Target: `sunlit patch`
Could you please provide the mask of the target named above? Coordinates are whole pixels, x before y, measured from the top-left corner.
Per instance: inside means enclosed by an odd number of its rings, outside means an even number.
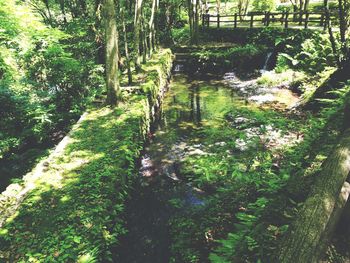
[[[61,196],[60,200],[63,204],[64,203],[72,199],[71,198],[71,197],[66,195],[62,197]]]

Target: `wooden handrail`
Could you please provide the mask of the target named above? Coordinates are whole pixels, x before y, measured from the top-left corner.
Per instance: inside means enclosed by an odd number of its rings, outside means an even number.
[[[286,11],[282,12],[250,12],[244,15],[236,13],[232,15],[208,14],[202,14],[202,27],[209,27],[211,23],[216,23],[216,27],[220,28],[224,22],[226,27],[228,23],[236,29],[239,25],[239,24],[246,23],[253,29],[255,22],[260,22],[264,26],[270,26],[271,23],[279,23],[282,27],[286,28],[290,27],[291,23],[301,26],[307,29],[310,23],[316,24],[321,28],[325,27],[327,17],[324,12],[307,12],[303,11],[299,12],[290,12]],[[333,19],[336,18],[336,15],[329,14],[329,19]],[[231,21],[230,18],[234,18]]]

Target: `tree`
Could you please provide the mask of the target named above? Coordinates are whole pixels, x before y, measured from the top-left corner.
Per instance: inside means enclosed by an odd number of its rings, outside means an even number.
[[[149,31],[150,29],[149,36],[149,48],[150,56],[154,50],[155,52],[156,46],[156,37],[155,22],[155,18],[159,4],[159,0],[152,0],[152,7],[151,16],[149,22]]]
[[[258,0],[254,0],[252,4],[254,8],[254,10],[261,11],[270,11],[274,9],[276,5],[276,1],[274,0],[268,0],[264,1]]]
[[[240,14],[240,19],[243,19],[242,15],[243,16],[245,16],[247,14],[250,2],[250,0],[238,0],[238,6],[237,4],[238,12],[239,16]]]
[[[124,41],[124,45],[126,61],[127,70],[128,80],[128,81],[129,86],[132,82],[132,75],[130,61],[129,49],[128,44],[126,27],[125,22],[124,8],[122,7],[121,6],[120,11],[122,23],[123,33]]]
[[[118,76],[118,35],[116,23],[116,16],[114,0],[104,0],[104,10],[105,22],[106,56],[106,73],[107,95],[107,103],[111,105],[116,105],[120,95],[119,81]]]
[[[327,247],[344,208],[349,198],[350,190],[349,178],[350,172],[350,130],[348,120],[350,113],[350,102],[348,94],[344,108],[344,123],[343,127],[345,130],[336,146],[323,164],[309,195],[304,204],[297,218],[294,222],[282,245],[277,262],[284,263],[292,263],[296,262],[311,263],[319,263]]]
[[[191,42],[194,44],[196,44],[198,43],[199,31],[199,0],[189,0],[187,1],[188,5],[188,14],[190,29]]]
[[[348,199],[350,191],[350,184],[346,182],[350,171],[350,129],[347,129],[342,136],[339,143],[324,163],[311,192],[293,225],[289,234],[284,242],[278,258],[278,262],[285,263],[303,262],[304,263],[317,263],[324,252],[342,211]]]
[[[141,57],[140,42],[141,22],[141,18],[142,6],[143,0],[136,0],[135,6],[134,21],[134,48],[136,53],[135,66],[136,70],[139,71],[141,67]]]
[[[330,17],[329,4],[329,0],[324,0],[324,8],[326,20],[325,26],[328,30],[330,41],[332,45],[332,49],[337,61],[336,61],[338,68],[343,68],[350,60],[349,56],[350,56],[347,37],[348,35],[349,25],[350,5],[349,0],[338,0],[339,25],[339,40],[341,47],[338,51],[337,45],[337,41],[334,33],[333,32],[333,28]]]
[[[341,52],[342,54],[339,59],[341,66],[349,59],[349,50],[347,40],[348,31],[349,27],[349,22],[350,4],[349,0],[338,0],[339,20],[340,39],[341,47]]]

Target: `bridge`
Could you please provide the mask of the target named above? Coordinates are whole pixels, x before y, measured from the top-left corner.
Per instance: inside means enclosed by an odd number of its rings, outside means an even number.
[[[335,13],[317,12],[291,12],[285,11],[283,12],[250,12],[244,15],[241,15],[237,13],[233,15],[223,15],[217,14],[215,15],[207,13],[202,15],[202,24],[203,28],[207,27],[234,27],[232,28],[243,27],[249,28],[258,27],[266,27],[270,26],[274,27],[295,28],[302,28],[309,29],[307,28],[318,29],[326,29],[329,21],[333,22],[337,22],[337,16]]]

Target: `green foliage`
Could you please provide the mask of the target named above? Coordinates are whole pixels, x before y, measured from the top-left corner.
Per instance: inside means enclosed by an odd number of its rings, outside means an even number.
[[[16,156],[20,159],[19,152],[23,152],[32,147],[49,147],[60,135],[68,130],[70,126],[79,116],[96,94],[100,94],[104,85],[103,73],[100,66],[95,64],[95,50],[92,37],[80,32],[85,29],[81,24],[71,24],[67,29],[66,33],[58,29],[51,28],[43,24],[27,3],[12,1],[0,1],[0,85],[1,103],[0,137],[1,141],[0,156],[3,163],[0,172],[1,176],[16,173],[16,171],[9,171],[5,166],[11,165],[11,160]],[[28,165],[24,161],[22,166]],[[10,161],[6,165],[6,160]]]
[[[197,64],[199,69],[204,72],[215,72],[215,70],[229,70],[235,68],[239,70],[252,72],[255,69],[260,68],[263,63],[264,55],[266,51],[265,47],[257,45],[251,44],[241,46],[237,46],[230,48],[204,48],[199,51],[191,53],[192,58],[189,63],[195,69]],[[218,64],[221,67],[217,67]]]
[[[280,53],[278,58],[277,65],[277,70],[281,72],[282,71],[288,68],[292,68],[302,70],[309,74],[313,74],[324,71],[328,67],[335,67],[335,59],[328,36],[325,34],[314,34],[313,38],[305,39],[301,45],[301,49],[296,48],[292,45],[287,45],[285,53]]]
[[[270,261],[280,244],[282,238],[306,197],[309,192],[311,184],[315,175],[319,170],[323,161],[330,152],[342,127],[342,114],[344,103],[349,93],[348,87],[337,92],[338,98],[331,103],[322,112],[319,118],[308,116],[308,120],[305,119],[302,125],[298,124],[300,132],[304,135],[303,142],[284,151],[283,160],[280,166],[278,175],[272,170],[266,173],[266,168],[257,172],[253,179],[255,184],[263,178],[265,187],[257,186],[258,196],[257,198],[244,206],[244,211],[235,214],[236,220],[233,231],[224,239],[219,240],[219,245],[210,256],[211,262],[232,262],[239,258],[248,262],[266,262]],[[330,253],[331,257],[340,257],[336,253]],[[268,165],[267,158],[260,163]],[[267,177],[259,177],[263,174],[269,174]]]
[[[253,6],[254,11],[272,11],[276,6],[276,1],[274,0],[267,0],[263,1],[259,0],[254,0],[252,4]]]
[[[290,83],[290,85],[293,85],[293,83],[297,83],[305,79],[306,75],[301,72],[297,72],[289,69],[279,73],[271,72],[273,71],[263,73],[261,77],[257,80],[257,83],[264,86],[271,87],[283,84],[284,83]],[[275,70],[278,71],[280,70]]]
[[[175,45],[182,44],[189,44],[190,42],[190,30],[188,26],[183,26],[185,27],[176,28],[172,28],[171,32],[173,41]]]
[[[132,181],[136,178],[135,161],[139,157],[150,123],[150,116],[149,105],[155,103],[154,99],[143,95],[129,94],[125,99],[126,103],[115,109],[104,107],[99,109],[93,108],[87,113],[81,123],[77,124],[73,130],[67,145],[63,151],[53,157],[48,166],[39,179],[35,179],[36,174],[28,175],[27,180],[33,180],[35,187],[24,200],[17,213],[9,219],[0,231],[0,258],[12,262],[102,262],[109,262],[113,260],[110,250],[118,244],[120,237],[126,233],[124,218],[124,207]],[[144,68],[146,74],[156,67],[159,71],[157,77],[153,72],[143,81],[156,83],[155,92],[159,92],[160,88],[165,86],[167,77],[171,67],[171,52],[167,49],[156,54]],[[158,81],[154,82],[155,77]]]

